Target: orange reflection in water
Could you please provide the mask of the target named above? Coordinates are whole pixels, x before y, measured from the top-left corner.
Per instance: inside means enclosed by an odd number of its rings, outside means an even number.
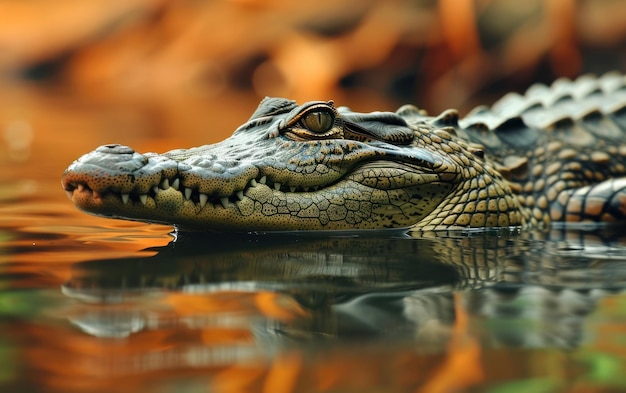
[[[344,345],[329,345],[333,341],[294,347],[264,342],[257,329],[277,323],[254,308],[254,294],[218,293],[200,296],[176,294],[163,296],[160,301],[137,305],[146,319],[144,329],[124,339],[98,338],[69,328],[63,324],[22,324],[13,326],[13,334],[29,344],[24,347],[23,357],[34,382],[50,391],[115,391],[124,392],[141,391],[178,386],[205,386],[216,392],[244,391],[271,392],[356,391],[411,391],[420,392],[463,391],[481,382],[484,373],[481,366],[483,361],[476,337],[470,334],[468,317],[460,306],[461,298],[456,300],[458,321],[452,329],[447,349],[423,352],[420,348],[395,344],[381,345],[373,341]],[[108,317],[112,320],[122,315],[129,303],[111,308]],[[287,307],[281,311],[296,316],[302,311]],[[275,294],[260,295],[265,302]],[[86,311],[94,306],[82,306]]]
[[[244,310],[255,309],[267,319],[283,321],[290,321],[297,317],[304,317],[308,314],[299,304],[288,296],[272,292],[257,291],[248,294],[244,293],[229,293],[226,289],[224,292],[208,297],[204,294],[194,295],[178,293],[168,294],[166,302],[181,316],[201,314],[217,312],[227,310],[235,312]]]
[[[449,345],[449,356],[441,367],[421,391],[430,393],[431,392],[456,391],[476,384],[482,381],[484,377],[481,365],[481,349],[476,337],[470,336],[468,331],[469,327],[469,317],[464,309],[460,306],[462,299],[460,295],[456,293],[455,298],[455,317],[456,321],[452,333]]]

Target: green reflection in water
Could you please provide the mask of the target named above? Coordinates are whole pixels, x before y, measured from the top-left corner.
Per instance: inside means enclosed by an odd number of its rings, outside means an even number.
[[[623,373],[622,361],[615,356],[609,354],[596,352],[582,354],[581,358],[589,366],[589,372],[580,380],[586,381],[592,384],[598,384],[606,387],[610,386],[615,387],[626,387],[626,380]]]
[[[607,299],[598,310],[591,322],[595,331],[594,341],[578,355],[580,362],[585,365],[587,371],[578,381],[586,386],[618,389],[622,390],[626,388],[626,379],[624,375],[624,369],[623,354],[626,349],[626,341],[624,323],[626,319],[626,296],[618,295]]]
[[[487,390],[488,393],[526,393],[530,392],[539,393],[548,393],[560,391],[562,387],[559,382],[551,378],[535,378],[537,379],[518,380],[506,383]]]
[[[16,354],[15,348],[8,342],[0,341],[0,363],[3,367],[0,367],[0,385],[11,381],[15,379],[17,373]]]

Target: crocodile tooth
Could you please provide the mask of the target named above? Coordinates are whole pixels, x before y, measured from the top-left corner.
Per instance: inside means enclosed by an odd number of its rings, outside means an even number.
[[[221,203],[224,208],[227,209],[229,206],[229,201],[227,197],[221,197],[220,200]]]
[[[317,186],[313,186],[310,188],[314,191],[317,191],[319,188],[319,186],[315,185]]]
[[[265,184],[266,184],[266,181],[267,179],[265,175],[263,176],[259,179],[258,183]]]
[[[160,191],[159,187],[155,185],[155,186],[152,187],[152,191],[156,194]]]
[[[140,202],[144,205],[146,205],[147,201],[147,194],[139,194],[139,198]]]
[[[199,193],[199,202],[201,207],[204,207],[206,204],[208,199],[208,195],[207,194]]]
[[[257,183],[255,179],[251,179],[250,182],[250,186],[252,187],[256,187],[257,185]]]
[[[274,189],[278,191],[279,191],[281,187],[281,183],[277,183],[279,182],[275,183],[274,184]]]
[[[184,191],[184,195],[186,200],[189,200],[192,194],[193,189],[185,187]]]
[[[175,189],[175,190],[179,190],[180,181],[177,177],[171,184],[171,187]]]
[[[302,187],[305,192],[308,192],[309,191],[309,187],[307,186],[303,186],[305,187]]]
[[[129,201],[129,194],[127,193],[123,193],[122,192],[121,197],[123,204],[127,204]]]
[[[79,193],[83,191],[84,190],[84,186],[82,184],[78,184],[77,186],[77,190]]]
[[[71,191],[66,190],[66,194],[70,200],[71,200],[73,196],[73,192]]]
[[[295,192],[296,188],[295,186],[290,186],[289,188],[291,193]]]
[[[160,187],[164,190],[170,188],[169,180],[166,178],[161,182]]]
[[[240,190],[236,192],[236,195],[237,197],[240,201],[244,199],[244,195],[242,190]]]

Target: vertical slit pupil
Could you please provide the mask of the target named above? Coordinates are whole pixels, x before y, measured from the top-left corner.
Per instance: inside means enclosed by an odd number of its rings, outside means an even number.
[[[304,124],[306,128],[314,132],[321,133],[328,131],[332,127],[334,119],[331,113],[324,111],[316,111],[306,114],[304,117]]]

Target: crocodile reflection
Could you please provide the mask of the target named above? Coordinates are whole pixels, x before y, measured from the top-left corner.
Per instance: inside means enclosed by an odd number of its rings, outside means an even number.
[[[575,347],[580,342],[583,319],[594,310],[597,299],[624,285],[624,259],[603,264],[603,247],[609,249],[604,240],[584,243],[580,241],[540,242],[516,234],[484,233],[454,237],[413,239],[392,232],[384,237],[339,235],[322,237],[301,235],[255,235],[224,238],[188,235],[178,238],[165,247],[155,249],[156,255],[144,258],[88,261],[74,265],[72,278],[62,287],[65,295],[107,306],[73,314],[70,321],[86,332],[99,336],[123,337],[142,330],[160,328],[159,323],[146,322],[145,309],[128,307],[129,300],[156,293],[182,293],[208,296],[221,293],[276,293],[296,301],[304,312],[288,320],[253,320],[250,327],[258,341],[274,347],[296,341],[324,338],[349,340],[367,337],[396,341],[410,340],[416,348],[440,351],[445,347],[455,322],[455,309],[463,307],[470,316],[499,321],[503,329],[493,328],[488,341],[495,345]],[[597,252],[594,258],[584,257],[584,250]]]

